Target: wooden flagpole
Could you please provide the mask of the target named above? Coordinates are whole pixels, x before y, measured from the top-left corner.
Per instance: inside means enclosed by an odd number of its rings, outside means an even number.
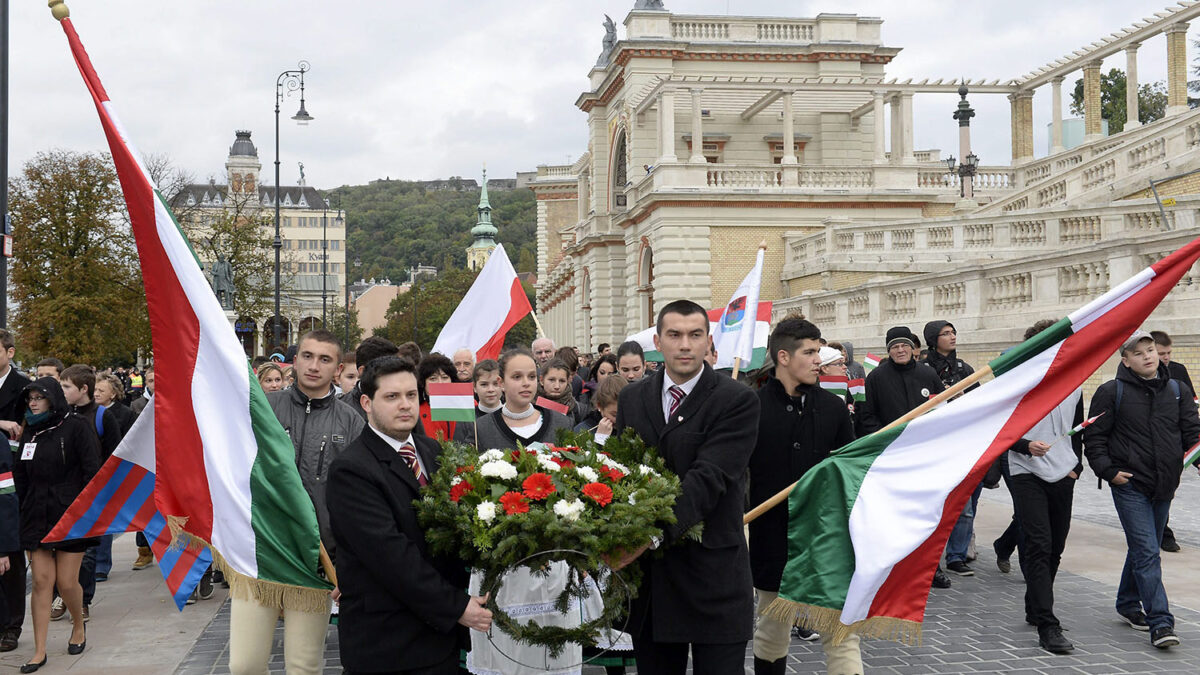
[[[319,559],[321,566],[324,570],[329,581],[336,587],[338,586],[336,570],[322,541],[319,546]]]
[[[886,426],[875,433],[879,433],[911,421],[934,409],[941,404],[953,398],[992,373],[991,366],[985,366],[968,377],[962,380]],[[766,500],[745,514],[742,523],[747,524],[754,520],[785,500],[796,485],[797,481]]]
[[[731,377],[736,381],[739,374],[740,369],[742,360],[741,357],[734,357],[734,365]]]

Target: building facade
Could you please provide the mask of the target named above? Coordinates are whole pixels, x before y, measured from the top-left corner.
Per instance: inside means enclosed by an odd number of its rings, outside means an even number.
[[[346,274],[346,232],[344,214],[330,207],[321,191],[304,184],[279,188],[262,185],[260,160],[250,132],[238,130],[225,164],[227,181],[185,185],[172,199],[171,205],[178,218],[202,222],[218,209],[262,222],[270,237],[274,237],[274,207],[279,199],[282,246],[280,315],[287,344],[294,344],[300,335],[322,325],[322,315],[333,317],[343,306],[342,299]],[[249,356],[267,353],[273,340],[272,316],[244,316],[233,309],[235,329]],[[212,262],[205,246],[194,246],[206,268]],[[273,269],[254,272],[273,276]],[[202,227],[195,236],[203,237]]]
[[[722,306],[752,265],[758,243],[767,242],[761,298],[775,302],[775,315],[801,310],[832,336],[877,346],[888,326],[942,318],[961,321],[964,348],[991,355],[1015,341],[1033,317],[1060,316],[1186,238],[1196,213],[1190,196],[1196,175],[1161,184],[1158,191],[1180,195],[1163,216],[1145,186],[1200,166],[1200,116],[1186,106],[1186,30],[1200,5],[1183,2],[1020,78],[985,81],[888,79],[886,68],[901,51],[881,43],[881,18],[822,13],[813,19],[678,15],[664,9],[633,9],[625,19],[623,40],[613,28],[577,106],[587,115],[589,146],[574,165],[542,166],[530,184],[538,199],[538,308],[547,331],[556,342],[593,350],[599,342],[614,343],[652,324],[657,310],[674,299],[689,298],[711,307]],[[913,97],[955,91],[965,85],[971,97],[1002,95],[1009,100],[1013,162],[1002,166],[979,166],[965,191],[958,173],[948,171],[940,150],[913,148]],[[1107,137],[1102,134],[1098,77],[1104,57],[1120,57],[1134,84],[1138,50],[1160,45],[1167,49],[1169,106],[1166,118]],[[1083,71],[1086,136],[1077,148],[1063,148],[1062,81],[1073,71]],[[1032,91],[1049,84],[1053,94],[1050,156],[1034,158]],[[1161,310],[1160,328],[1196,342],[1198,305],[1174,296]],[[971,127],[961,127],[959,157],[969,155]],[[1135,96],[1128,117],[1137,120]]]

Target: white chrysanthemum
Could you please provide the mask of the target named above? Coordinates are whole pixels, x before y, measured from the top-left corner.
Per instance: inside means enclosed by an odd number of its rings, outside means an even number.
[[[536,458],[538,463],[544,470],[552,472],[557,472],[560,470],[560,466],[556,463],[548,456],[540,453]]]
[[[495,517],[497,513],[496,503],[489,501],[481,502],[477,507],[477,515],[480,520],[486,523],[490,523]]]
[[[480,470],[483,476],[488,477],[500,478],[502,480],[510,480],[516,478],[518,474],[516,467],[504,461],[494,460],[483,464]]]
[[[658,476],[659,474],[651,468],[643,464],[638,467],[640,475],[651,475]]]
[[[598,479],[598,474],[594,469],[584,466],[576,467],[576,473],[589,482],[596,482]]]
[[[457,476],[457,475],[452,478],[451,482],[451,486],[454,486],[462,482],[461,476]]]
[[[498,449],[490,449],[480,454],[480,461],[484,462],[504,459],[507,456],[506,453]]]
[[[569,521],[576,521],[583,512],[585,505],[579,498],[571,501],[560,500],[554,504],[554,512],[560,517]]]

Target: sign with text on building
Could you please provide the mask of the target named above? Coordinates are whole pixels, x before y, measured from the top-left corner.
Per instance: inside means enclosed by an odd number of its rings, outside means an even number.
[[[13,257],[13,237],[10,235],[4,235],[3,250],[3,255],[10,258]]]

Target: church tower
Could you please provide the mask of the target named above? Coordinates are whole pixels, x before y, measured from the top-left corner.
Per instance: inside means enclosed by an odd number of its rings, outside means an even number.
[[[467,248],[467,264],[469,269],[474,270],[481,269],[497,246],[495,238],[498,231],[491,221],[491,208],[488,198],[486,171],[486,167],[483,171],[482,189],[479,204],[477,208],[478,216],[477,224],[470,230],[475,241]]]
[[[259,175],[262,167],[257,154],[257,150],[251,139],[251,132],[247,130],[237,130],[234,142],[230,148],[226,164],[226,168],[231,195],[257,195],[257,189],[259,185]]]

